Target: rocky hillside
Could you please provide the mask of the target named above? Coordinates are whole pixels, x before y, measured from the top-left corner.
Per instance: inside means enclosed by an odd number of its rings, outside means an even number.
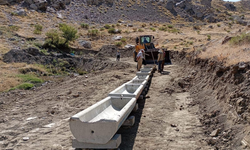
[[[147,22],[153,21],[166,22],[176,19],[176,16],[180,16],[184,21],[188,21],[193,22],[197,19],[200,20],[205,20],[209,22],[214,22],[218,21],[215,16],[211,9],[211,0],[200,0],[196,1],[190,0],[144,0],[146,1],[138,0],[120,0],[116,1],[112,0],[62,0],[52,0],[48,1],[44,0],[23,0],[25,1],[15,0],[10,1],[8,0],[0,0],[0,4],[5,5],[19,4],[20,6],[35,10],[53,13],[60,13],[61,18],[68,19],[72,21],[92,22],[101,23],[109,23],[116,22],[119,20],[144,21]]]

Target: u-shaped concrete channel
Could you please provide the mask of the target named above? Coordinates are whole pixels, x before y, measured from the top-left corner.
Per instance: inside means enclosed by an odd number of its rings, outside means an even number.
[[[131,120],[131,126],[134,122],[134,117],[128,118],[132,110],[136,110],[137,105],[136,104],[138,99],[143,99],[145,96],[149,88],[154,69],[154,67],[150,68],[143,68],[138,72],[137,72],[135,77],[131,80],[117,88],[108,94],[108,96],[95,104],[84,110],[74,115],[70,119],[70,129],[72,133],[75,138],[72,142],[72,146],[75,148],[95,148],[104,149],[106,148],[111,149],[118,148],[121,142],[121,135],[116,133],[120,127],[124,124],[125,120]]]

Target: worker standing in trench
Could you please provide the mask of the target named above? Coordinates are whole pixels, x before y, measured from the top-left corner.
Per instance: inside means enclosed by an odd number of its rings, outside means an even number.
[[[145,57],[145,52],[142,48],[137,55],[137,63],[138,61],[137,67],[137,69],[139,72],[142,66],[143,60]]]
[[[163,72],[162,61],[163,63],[164,57],[164,53],[163,49],[160,49],[158,52],[158,60],[157,58],[158,66],[158,72],[161,73]]]

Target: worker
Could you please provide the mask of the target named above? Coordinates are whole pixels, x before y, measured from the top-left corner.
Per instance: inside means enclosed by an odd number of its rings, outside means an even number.
[[[116,61],[120,61],[120,52],[121,51],[117,50],[116,57]]]
[[[162,72],[164,70],[165,58],[166,52],[163,50],[162,49],[163,53],[163,59],[161,68]]]
[[[143,60],[145,57],[144,55],[146,54],[144,54],[145,52],[142,48],[137,55],[137,63],[138,61],[137,67],[137,69],[139,72],[142,66]]]
[[[157,58],[158,66],[158,72],[161,73],[163,72],[162,66],[162,62],[164,59],[164,54],[162,49],[161,48],[158,52],[158,60]]]

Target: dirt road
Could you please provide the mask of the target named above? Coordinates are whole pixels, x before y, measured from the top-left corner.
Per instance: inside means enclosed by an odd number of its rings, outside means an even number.
[[[72,149],[71,144],[72,135],[69,128],[68,118],[74,114],[86,108],[107,96],[107,94],[123,83],[132,79],[135,75],[135,63],[130,63],[131,67],[118,70],[94,72],[83,76],[75,76],[63,78],[57,82],[48,83],[34,90],[26,91],[15,91],[1,94],[0,102],[0,149],[12,149],[16,150],[25,149]],[[196,113],[198,113],[198,106],[189,107],[189,103],[193,100],[189,97],[189,93],[176,90],[172,87],[172,83],[179,75],[181,77],[180,66],[173,65],[166,67],[163,76],[155,72],[148,95],[149,97],[144,100],[139,101],[139,110],[133,114],[136,116],[136,123],[134,127],[128,128],[122,128],[118,131],[122,134],[122,143],[120,147],[122,150],[133,149],[137,150],[150,149],[203,149],[210,149],[204,140],[201,124],[200,124]],[[130,61],[130,59],[123,59],[123,61]]]

